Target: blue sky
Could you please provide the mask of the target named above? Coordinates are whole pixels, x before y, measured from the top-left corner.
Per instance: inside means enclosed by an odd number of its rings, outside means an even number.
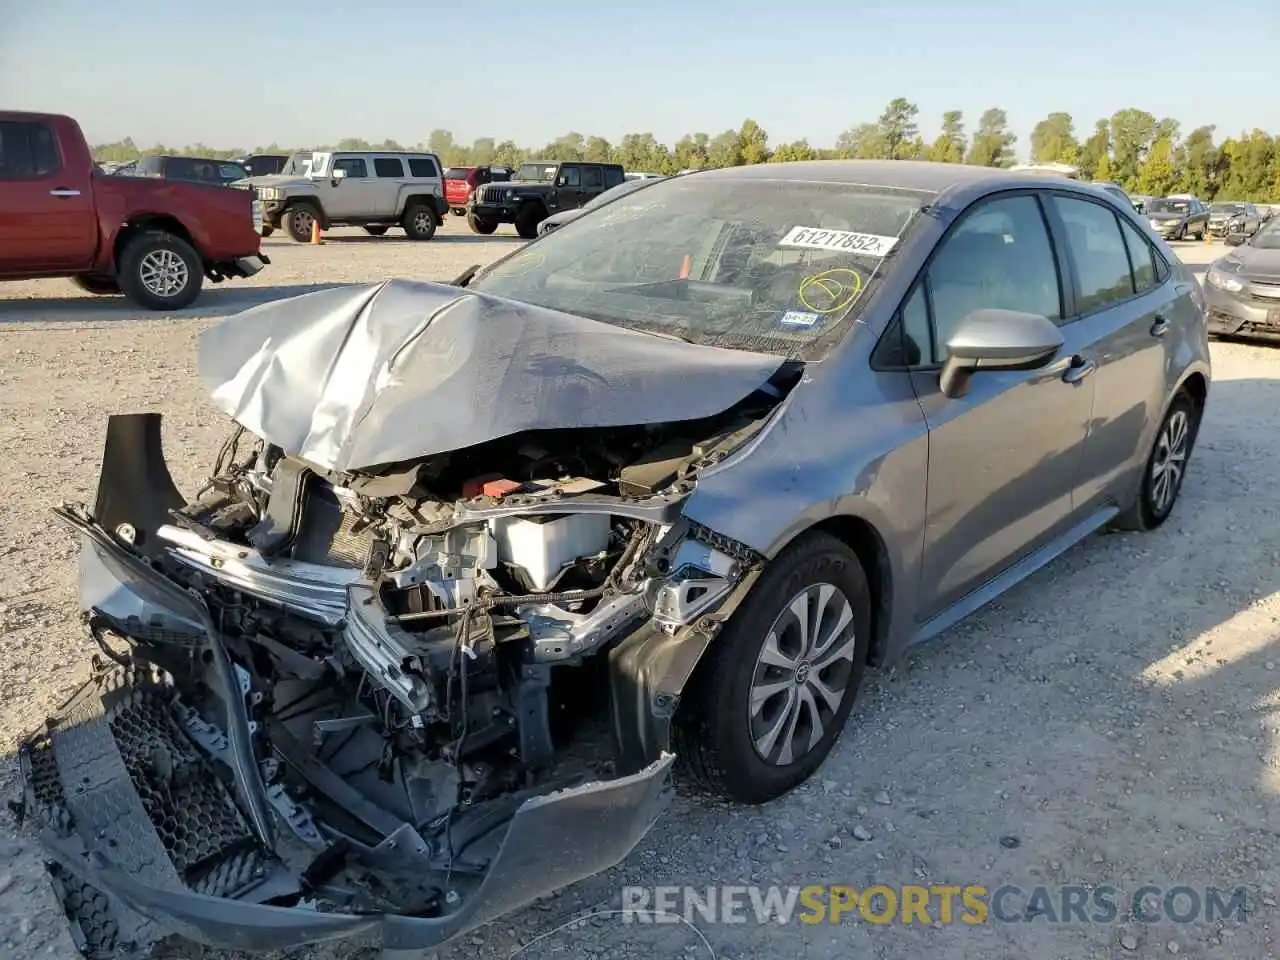
[[[1070,0],[1058,9],[1043,0],[806,0],[796,3],[712,0],[573,3],[366,0],[189,4],[176,0],[0,0],[0,106],[71,113],[92,139],[244,146],[325,142],[348,136],[413,143],[441,126],[465,142],[485,134],[536,147],[569,130],[616,139],[626,132],[650,130],[669,144],[687,131],[719,132],[751,116],[777,142],[806,137],[815,145],[829,145],[844,128],[875,119],[889,99],[902,95],[919,104],[922,134],[934,136],[944,109],[963,109],[970,131],[985,107],[1004,106],[1024,154],[1031,127],[1052,109],[1070,112],[1081,135],[1119,108],[1133,106],[1182,121],[1183,130],[1216,122],[1219,137],[1257,126],[1280,133],[1280,1],[1232,0],[1225,24],[1206,0]],[[1230,48],[1211,46],[1230,35]]]

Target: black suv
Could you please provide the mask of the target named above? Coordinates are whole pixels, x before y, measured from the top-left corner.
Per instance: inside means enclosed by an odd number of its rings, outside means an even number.
[[[127,174],[137,177],[150,177],[198,183],[225,185],[245,178],[249,175],[244,165],[234,161],[184,156],[147,156],[139,159]]]
[[[521,239],[536,238],[539,223],[552,214],[581,207],[604,191],[625,182],[625,174],[622,165],[580,162],[533,161],[521,164],[509,182],[478,187],[473,194],[467,212],[468,223],[474,232],[485,235],[492,234],[500,223],[513,223]]]

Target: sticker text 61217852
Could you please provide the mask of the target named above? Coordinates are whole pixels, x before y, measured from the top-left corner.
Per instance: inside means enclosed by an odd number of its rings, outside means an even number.
[[[837,251],[876,257],[885,257],[896,243],[896,238],[848,231],[795,226],[779,242],[779,246]]]

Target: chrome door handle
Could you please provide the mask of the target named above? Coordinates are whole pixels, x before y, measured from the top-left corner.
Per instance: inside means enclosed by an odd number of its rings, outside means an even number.
[[[1094,361],[1075,354],[1071,359],[1069,366],[1062,376],[1063,381],[1069,383],[1075,383],[1079,382],[1091,374],[1097,369],[1097,365]]]
[[[54,188],[49,191],[49,195],[61,198],[76,197],[81,195],[81,191],[69,188]]]
[[[1166,335],[1170,328],[1169,320],[1162,316],[1157,316],[1151,326],[1150,330],[1150,334],[1155,337],[1162,337]]]

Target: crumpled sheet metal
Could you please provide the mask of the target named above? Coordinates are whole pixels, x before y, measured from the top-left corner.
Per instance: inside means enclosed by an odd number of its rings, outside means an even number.
[[[246,310],[205,331],[200,337],[197,366],[215,405],[253,433],[322,468],[343,472],[418,459],[530,430],[616,426],[698,419],[724,411],[762,385],[783,363],[780,357],[687,343],[442,284],[397,279],[318,292]]]

